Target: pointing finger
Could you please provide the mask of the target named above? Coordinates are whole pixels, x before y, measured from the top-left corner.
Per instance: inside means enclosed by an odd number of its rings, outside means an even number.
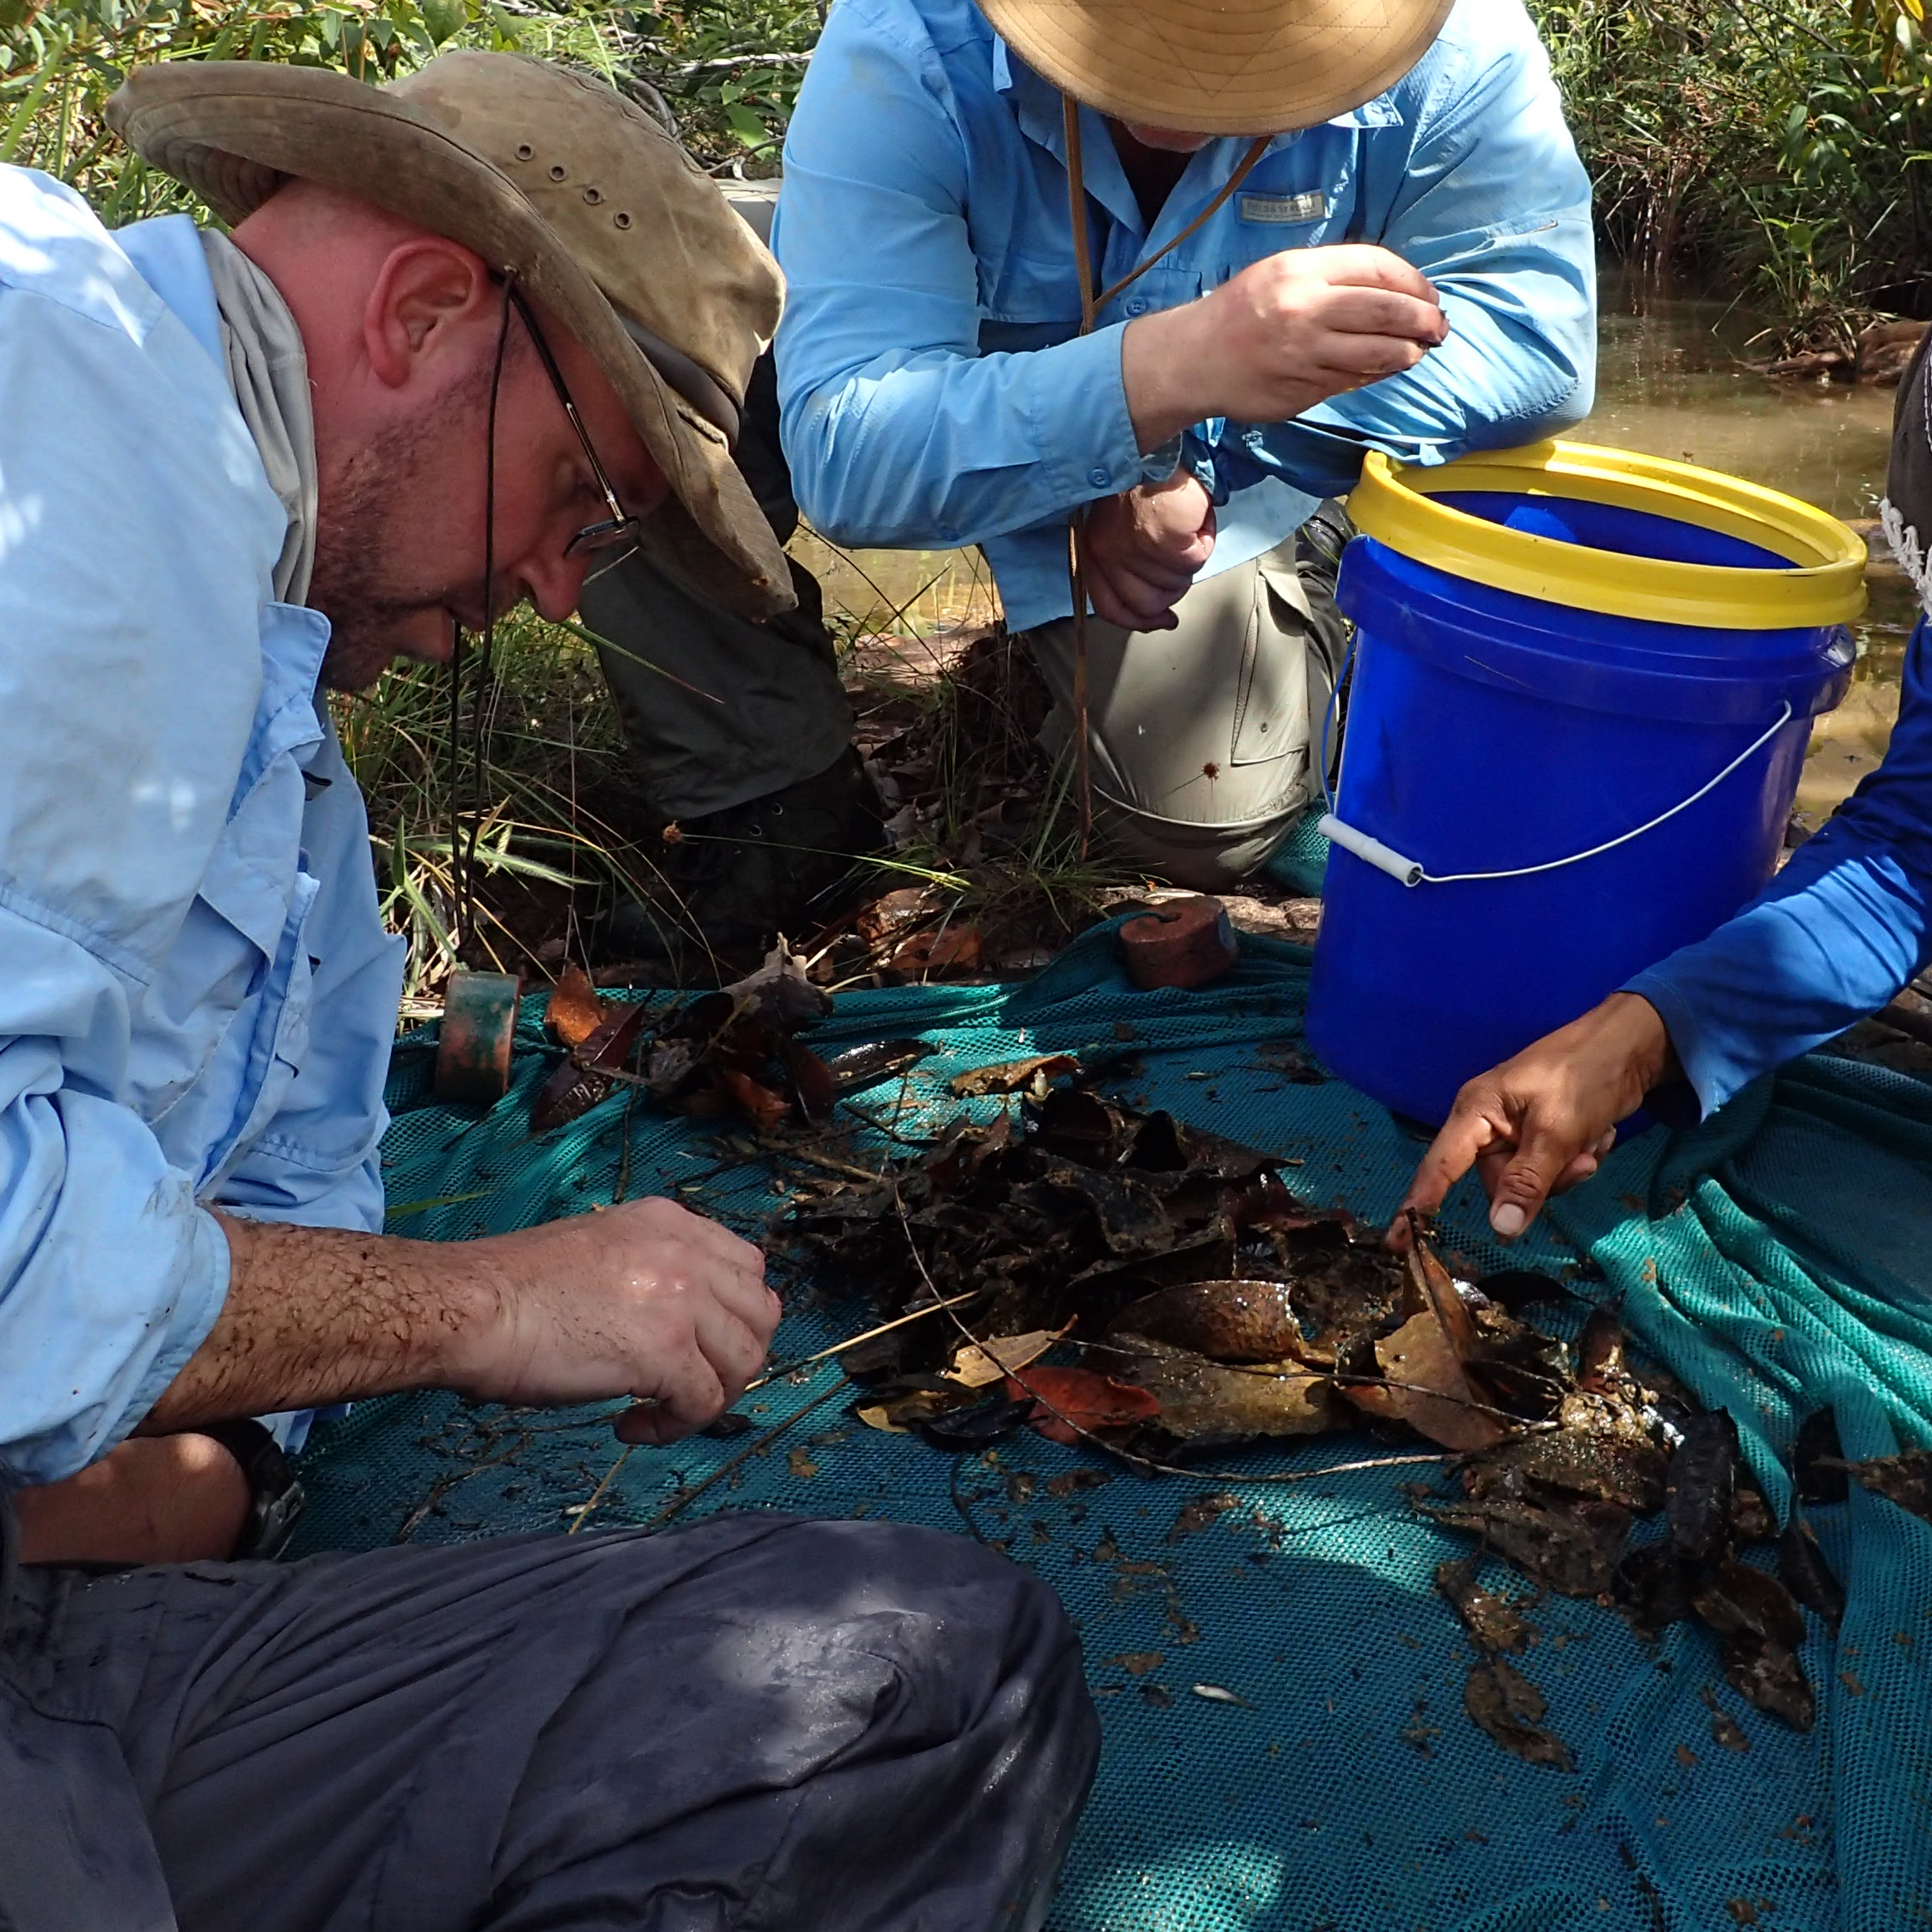
[[[1464,1175],[1478,1157],[1499,1137],[1495,1124],[1480,1102],[1466,1102],[1459,1097],[1458,1105],[1419,1162],[1397,1218],[1397,1228],[1404,1226],[1403,1216],[1409,1211],[1429,1216],[1438,1211],[1449,1188]]]

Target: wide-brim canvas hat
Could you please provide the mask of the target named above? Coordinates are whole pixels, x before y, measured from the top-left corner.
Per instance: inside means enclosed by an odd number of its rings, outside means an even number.
[[[978,0],[988,22],[1027,64],[1069,97],[1122,121],[1197,134],[1261,136],[1312,126],[1365,103],[1390,88],[1417,64],[1439,32],[1454,0]]]
[[[672,493],[643,523],[643,547],[691,587],[758,617],[789,608],[795,600],[783,552],[731,455],[752,367],[777,326],[784,287],[776,264],[711,180],[646,112],[603,82],[525,56],[461,50],[439,56],[409,77],[378,87],[326,69],[250,62],[166,62],[136,69],[107,105],[109,123],[146,160],[192,188],[224,220],[240,222],[293,176],[346,191],[472,249],[569,329],[610,380]]]

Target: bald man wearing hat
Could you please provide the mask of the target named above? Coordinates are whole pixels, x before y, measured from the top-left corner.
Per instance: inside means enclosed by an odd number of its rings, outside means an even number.
[[[785,450],[805,515],[835,543],[914,547],[979,544],[993,568],[1009,627],[1026,635],[1058,703],[1048,736],[1065,744],[1085,710],[1095,815],[1128,862],[1185,884],[1222,889],[1263,864],[1310,797],[1338,627],[1305,582],[1311,559],[1295,536],[1321,501],[1346,494],[1370,447],[1430,464],[1474,447],[1518,445],[1577,422],[1593,399],[1595,301],[1588,192],[1536,32],[1515,0],[840,0],[814,57],[790,128],[774,243],[790,287],[776,345]],[[1068,572],[1069,522],[1083,523],[1085,704]],[[830,711],[837,693],[800,684],[801,713]],[[804,724],[784,744],[823,742]]]
[[[779,313],[778,273],[707,179],[647,116],[604,84],[510,55],[454,53],[382,90],[317,69],[202,62],[138,72],[109,107],[113,126],[235,225],[225,238],[171,215],[111,234],[76,194],[42,175],[0,166],[0,1924],[12,1932],[315,1932],[592,1927],[1034,1928],[1093,1768],[1097,1735],[1074,1637],[1050,1591],[968,1540],[880,1524],[726,1515],[658,1537],[629,1530],[271,1563],[299,1499],[281,1451],[319,1405],[421,1386],[522,1404],[630,1399],[615,1428],[625,1441],[669,1444],[718,1415],[757,1371],[779,1315],[757,1249],[665,1200],[458,1245],[385,1237],[378,1147],[401,962],[380,925],[364,810],[320,693],[369,686],[398,654],[434,661],[520,597],[565,617],[594,568],[637,553],[753,617],[790,601],[782,555],[732,460],[749,375]]]

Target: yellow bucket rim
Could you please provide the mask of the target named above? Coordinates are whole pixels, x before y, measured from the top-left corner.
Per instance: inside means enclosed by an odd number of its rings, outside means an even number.
[[[1475,453],[1434,468],[1398,464],[1380,452],[1370,452],[1348,506],[1357,528],[1414,560],[1481,584],[1572,608],[1646,621],[1731,630],[1805,629],[1853,622],[1865,608],[1866,544],[1843,523],[1811,504],[1737,478],[1660,458],[1561,440],[1511,450]],[[1642,559],[1511,529],[1432,500],[1447,491],[1553,496],[1642,511],[1744,540],[1788,559],[1785,570]]]

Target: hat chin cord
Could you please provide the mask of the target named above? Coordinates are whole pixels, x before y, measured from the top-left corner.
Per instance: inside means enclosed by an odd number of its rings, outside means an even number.
[[[501,380],[505,364],[516,277],[513,269],[503,270],[503,295],[486,415],[483,625],[479,638],[480,659],[471,695],[469,727],[470,799],[466,834],[462,801],[463,736],[463,697],[466,661],[466,632],[459,622],[453,627],[448,680],[448,802],[452,901],[452,946],[459,966],[467,951],[473,951],[478,937],[473,881],[475,854],[483,810],[484,751],[486,689],[493,661],[494,622],[496,617],[494,543],[497,428]]]
[[[1256,136],[1228,181],[1190,223],[1120,279],[1097,294],[1094,290],[1079,102],[1062,92],[1072,240],[1082,314],[1079,335],[1092,334],[1098,312],[1175,249],[1191,238],[1228,202],[1266,151],[1274,136]],[[1068,570],[1073,620],[1072,697],[1077,760],[1080,856],[1085,859],[1091,841],[1092,812],[1089,734],[1089,661],[1087,537],[1087,506],[1075,507],[1069,517]]]

